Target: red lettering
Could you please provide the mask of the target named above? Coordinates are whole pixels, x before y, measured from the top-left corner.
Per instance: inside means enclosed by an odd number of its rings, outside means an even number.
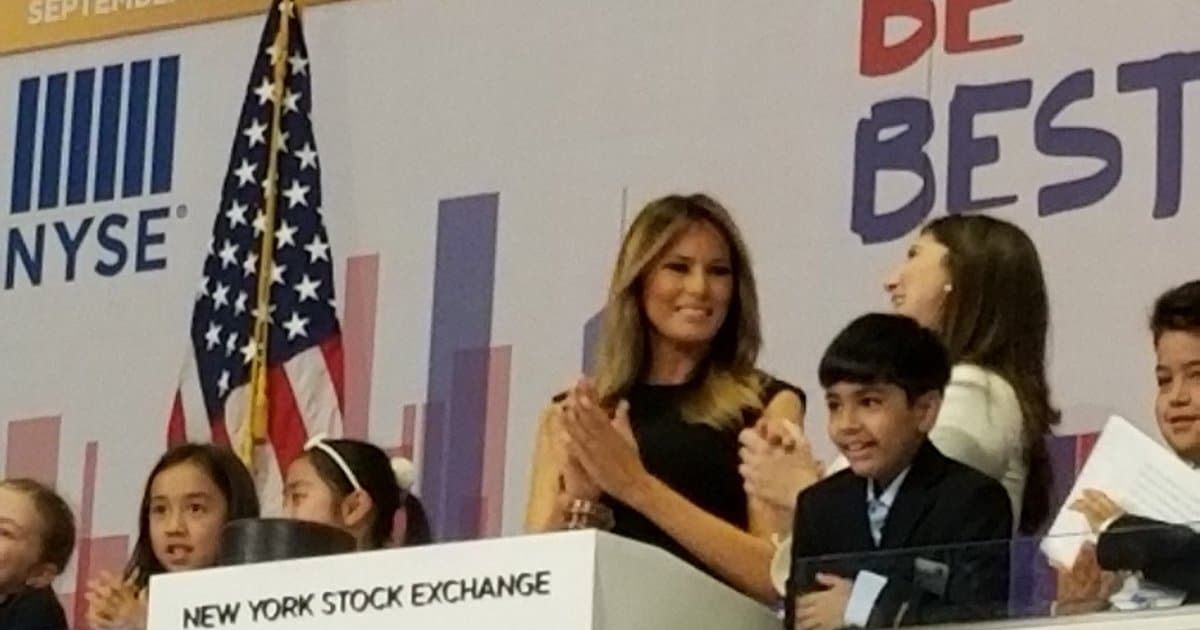
[[[936,37],[936,10],[931,0],[863,0],[860,48],[860,73],[865,76],[881,76],[898,72],[912,65],[929,49]],[[909,17],[917,20],[920,24],[914,33],[902,41],[889,46],[885,40],[886,25],[888,20],[896,17]]]
[[[915,64],[930,48],[936,39],[938,26],[936,8],[933,0],[863,0],[861,22],[860,57],[860,75],[873,77],[897,73]],[[972,40],[971,29],[971,15],[977,10],[1010,2],[1010,0],[945,0],[944,50],[951,55],[1001,48],[1021,44],[1023,35],[1013,34]],[[888,20],[907,17],[918,22],[916,30],[903,40],[889,45],[886,39]]]
[[[1010,2],[1010,0],[947,0],[945,34],[945,50],[949,53],[965,53],[1017,45],[1023,41],[1023,36],[1018,34],[995,37],[972,41],[970,31],[970,23],[971,13],[978,9]]]

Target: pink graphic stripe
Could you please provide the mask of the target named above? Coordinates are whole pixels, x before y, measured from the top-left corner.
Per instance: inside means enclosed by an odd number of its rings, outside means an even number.
[[[87,543],[86,560],[82,549],[79,553],[79,574],[83,578],[77,577],[77,584],[85,584],[105,572],[115,575],[122,575],[130,549],[129,536],[110,536],[106,537],[84,539]],[[71,611],[74,618],[72,627],[78,630],[84,630],[90,627],[86,624],[86,600],[84,596],[85,591],[78,590],[74,593],[65,593],[58,596],[65,610]],[[81,540],[80,545],[86,542]]]
[[[344,432],[347,437],[365,439],[368,433],[372,375],[379,276],[379,255],[351,256],[347,261],[343,336],[345,357],[345,380]]]
[[[55,416],[12,421],[8,424],[5,478],[29,477],[54,487],[57,481],[61,424],[61,417]]]
[[[103,572],[108,572],[114,575],[119,575],[123,572],[130,550],[130,540],[128,536],[120,535],[95,538],[91,538],[89,563],[91,575],[98,575]]]
[[[505,468],[512,346],[500,346],[491,348],[489,355],[487,385],[487,407],[483,448],[482,490],[480,534],[489,537],[497,537],[501,534]]]
[[[412,404],[404,405],[403,412],[403,420],[400,453],[405,457],[411,459],[415,451],[416,429],[416,405]]]
[[[92,441],[86,444],[83,470],[82,495],[78,517],[77,539],[78,541],[76,553],[78,558],[72,616],[76,630],[91,630],[85,619],[87,600],[80,595],[86,592],[87,582],[94,577],[91,561],[92,557],[92,538],[97,472],[98,442]]]

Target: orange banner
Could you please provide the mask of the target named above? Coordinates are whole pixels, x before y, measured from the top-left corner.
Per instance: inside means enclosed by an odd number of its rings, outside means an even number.
[[[0,55],[51,47],[255,14],[266,11],[272,0],[0,0]],[[333,2],[339,0],[304,0],[304,6]]]

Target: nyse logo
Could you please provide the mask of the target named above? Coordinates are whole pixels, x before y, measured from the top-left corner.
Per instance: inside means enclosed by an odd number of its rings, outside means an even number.
[[[177,103],[180,71],[180,56],[165,57],[27,78],[19,82],[9,211],[2,258],[4,290],[73,281],[81,274],[110,277],[129,271],[140,273],[166,268],[164,219],[170,217],[171,207],[167,202],[173,184]]]

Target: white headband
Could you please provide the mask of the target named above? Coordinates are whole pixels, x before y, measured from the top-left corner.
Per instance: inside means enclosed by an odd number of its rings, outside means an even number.
[[[341,470],[354,489],[359,491],[363,490],[363,487],[348,465],[344,458],[331,446],[325,442],[327,436],[323,434],[317,434],[308,440],[304,448],[306,452],[315,449],[319,450],[329,456],[333,461]]]
[[[333,447],[326,442],[327,436],[323,434],[318,434],[309,439],[304,448],[306,452],[316,449],[330,457],[343,473],[355,490],[363,490],[362,485],[345,460]],[[390,460],[391,468],[398,484],[405,493],[410,492],[415,482],[416,470],[412,461],[403,457],[395,457]]]

